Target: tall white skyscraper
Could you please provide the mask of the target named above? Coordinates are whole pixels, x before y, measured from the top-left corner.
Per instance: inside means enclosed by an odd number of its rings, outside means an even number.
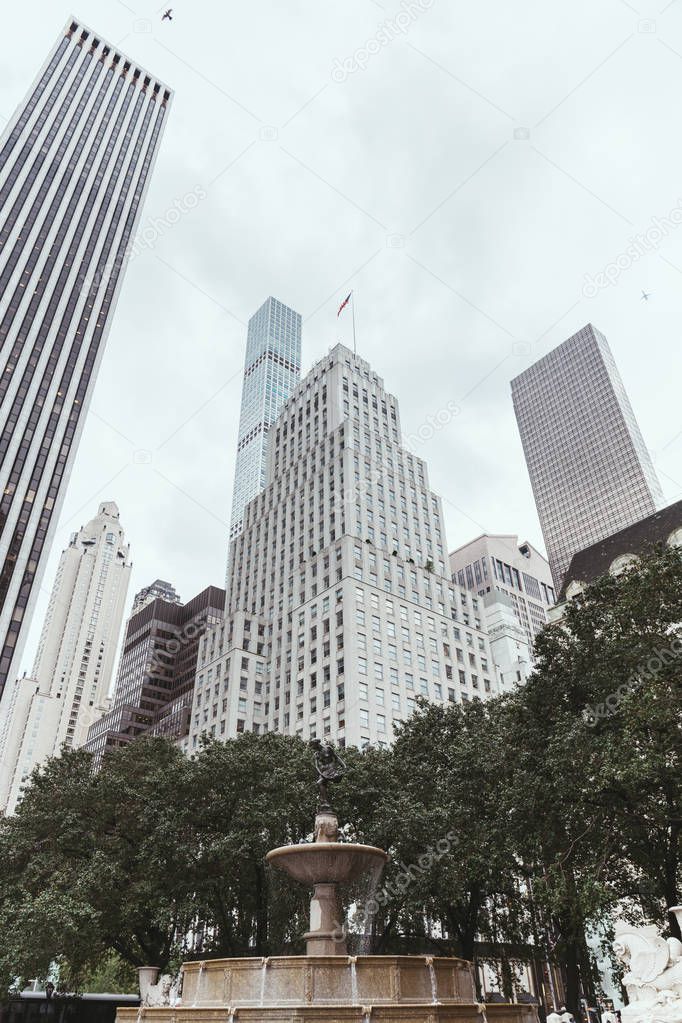
[[[511,381],[514,407],[556,591],[560,592],[562,580],[574,553],[650,515],[663,504],[661,488],[605,335],[589,324]]]
[[[269,297],[251,318],[248,325],[247,340],[230,529],[230,541],[240,534],[243,524],[243,514],[247,503],[261,491],[266,481],[268,431],[300,378],[301,358],[301,315],[273,297]]]
[[[226,620],[201,638],[190,733],[182,745],[191,752],[204,733],[221,738],[246,730],[275,730],[308,738],[328,736],[344,744],[389,743],[394,725],[411,713],[418,695],[442,703],[489,697],[499,690],[478,596],[454,584],[449,577],[441,500],[431,492],[425,463],[402,446],[397,402],[366,362],[339,344],[309,372],[292,394],[271,430],[265,488],[245,508],[243,530],[234,542],[228,584]]]
[[[119,519],[119,510],[113,501],[99,505],[98,514],[74,535],[61,556],[41,634],[32,674],[8,684],[0,729],[0,808],[12,812],[34,767],[59,752],[63,745],[75,748],[84,744],[92,721],[104,712],[111,682],[131,570],[129,551]]]
[[[56,525],[127,262],[127,254],[139,217],[166,119],[172,92],[162,83],[80,23],[69,21],[0,139],[0,696],[7,680],[17,675],[24,640]]]

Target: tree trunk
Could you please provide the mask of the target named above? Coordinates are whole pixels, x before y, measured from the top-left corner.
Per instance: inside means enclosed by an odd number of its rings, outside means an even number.
[[[514,993],[513,978],[511,967],[505,951],[503,950],[501,954],[501,964],[500,969],[502,992],[507,1002],[513,1002]]]
[[[681,822],[674,792],[667,790],[666,796],[669,812],[668,838],[665,856],[665,896],[671,932],[672,936],[680,940],[682,935],[678,921],[670,911],[671,907],[679,905],[680,899],[678,885],[680,832]]]
[[[597,1002],[593,971],[589,948],[586,940],[583,935],[581,939],[581,983],[583,994],[588,1002],[588,1005],[595,1006]]]
[[[255,949],[256,955],[263,956],[268,954],[268,884],[262,868],[258,867],[256,871],[256,922]]]
[[[468,902],[464,911],[459,917],[458,926],[462,958],[472,962],[475,956],[476,936],[478,929],[479,917],[482,899],[478,888],[474,887],[470,890]],[[447,917],[457,919],[456,913],[449,913]]]
[[[566,997],[567,1007],[573,1014],[578,1021],[581,1017],[579,1010],[580,1002],[580,984],[579,951],[577,944],[573,940],[564,944],[564,966],[566,978]]]

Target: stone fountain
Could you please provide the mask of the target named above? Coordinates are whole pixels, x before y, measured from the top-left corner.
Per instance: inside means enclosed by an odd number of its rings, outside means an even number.
[[[310,927],[306,935],[306,956],[226,959],[184,963],[182,974],[182,999],[172,995],[171,978],[162,978],[154,986],[146,976],[141,1009],[118,1009],[117,1023],[310,1023],[537,1023],[536,1009],[526,1004],[477,1004],[472,964],[461,959],[424,956],[349,956],[346,945],[346,930],[339,895],[339,886],[366,876],[376,883],[389,856],[377,847],[339,841],[338,821],[329,801],[328,785],[342,778],[346,768],[334,749],[319,742],[313,744],[320,796],[313,842],[274,849],[267,856],[268,863],[313,890],[310,906]]]

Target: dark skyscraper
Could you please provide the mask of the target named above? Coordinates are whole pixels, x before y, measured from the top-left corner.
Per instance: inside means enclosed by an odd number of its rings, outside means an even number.
[[[513,403],[557,593],[574,553],[652,514],[662,503],[661,489],[605,335],[589,324],[512,380]]]
[[[222,620],[226,592],[214,587],[208,587],[184,606],[158,597],[132,613],[128,621],[111,710],[90,727],[86,748],[96,756],[98,763],[106,750],[123,745],[144,734],[163,735],[172,740],[180,740],[188,735],[200,638]]]
[[[17,672],[25,635],[64,495],[127,260],[126,254],[136,227],[168,111],[171,90],[76,21],[69,22],[0,140],[0,695],[9,676]]]

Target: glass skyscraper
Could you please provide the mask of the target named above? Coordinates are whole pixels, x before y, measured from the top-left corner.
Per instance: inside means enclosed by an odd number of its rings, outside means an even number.
[[[243,515],[246,504],[262,490],[266,482],[267,432],[300,379],[301,359],[301,315],[273,297],[269,297],[251,318],[248,325],[247,340],[230,529],[230,541],[239,535],[243,527]]]
[[[574,553],[650,515],[663,504],[661,488],[605,335],[588,324],[513,380],[511,385],[515,412],[557,593]]]
[[[69,21],[0,139],[0,510],[0,695],[9,676],[17,672],[26,630],[56,524],[127,261],[127,252],[137,223],[166,119],[172,91],[81,23]]]

